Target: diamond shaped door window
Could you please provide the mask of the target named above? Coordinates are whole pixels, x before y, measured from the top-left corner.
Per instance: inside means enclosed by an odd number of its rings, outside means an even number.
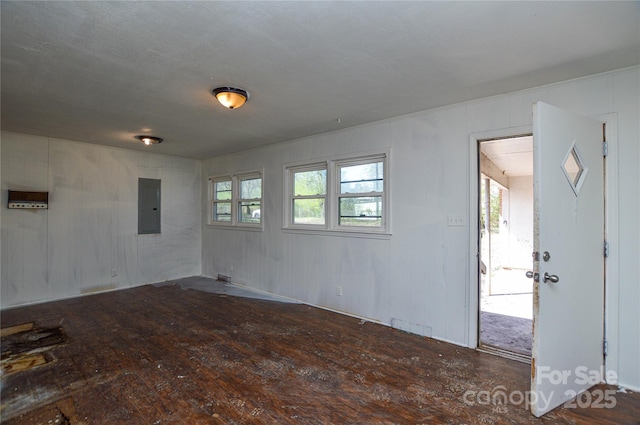
[[[574,141],[571,146],[565,157],[561,167],[570,185],[576,196],[578,195],[585,178],[588,170],[585,166],[577,147],[575,141]]]

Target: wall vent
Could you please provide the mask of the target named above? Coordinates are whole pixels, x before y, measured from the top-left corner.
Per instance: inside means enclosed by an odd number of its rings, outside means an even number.
[[[13,209],[48,209],[48,192],[36,192],[16,191],[8,190],[8,208]]]

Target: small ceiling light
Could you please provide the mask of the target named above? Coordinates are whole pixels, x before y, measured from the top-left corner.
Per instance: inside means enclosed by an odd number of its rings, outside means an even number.
[[[249,93],[243,89],[232,87],[219,87],[212,90],[212,93],[223,106],[230,109],[236,109],[242,106],[249,98]]]
[[[164,140],[163,139],[155,136],[145,135],[138,135],[134,137],[148,146],[160,143]]]

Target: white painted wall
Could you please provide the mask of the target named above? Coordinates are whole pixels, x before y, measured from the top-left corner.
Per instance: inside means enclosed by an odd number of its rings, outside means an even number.
[[[532,103],[539,100],[586,115],[617,114],[619,159],[618,169],[619,177],[619,234],[613,235],[616,244],[610,260],[617,278],[608,285],[616,296],[608,299],[607,309],[618,312],[619,323],[609,326],[610,356],[608,363],[619,372],[621,384],[640,389],[640,248],[639,137],[639,67],[423,112],[205,161],[203,165],[203,211],[206,211],[206,177],[264,167],[264,232],[254,232],[216,228],[203,224],[203,274],[213,276],[222,273],[230,275],[233,281],[255,288],[380,321],[399,328],[464,345],[470,341],[468,300],[470,296],[470,230],[466,227],[449,227],[446,220],[449,213],[469,215],[470,205],[469,134],[532,125]],[[388,240],[290,233],[283,230],[283,166],[292,161],[312,161],[327,156],[368,151],[377,148],[391,148],[392,235]],[[343,286],[343,296],[336,296],[336,285]]]
[[[532,266],[531,255],[533,251],[533,176],[515,176],[509,178],[509,188],[508,193],[509,199],[508,236],[508,245],[506,251],[502,254],[508,259],[506,264],[513,268],[519,268],[530,269]]]
[[[1,157],[2,194],[1,205],[2,265],[1,306],[5,307],[76,296],[84,293],[128,287],[201,273],[201,184],[200,161],[82,143],[6,132],[2,132]],[[162,233],[157,235],[137,235],[137,194],[139,177],[161,179],[161,219]],[[8,190],[49,191],[49,210],[20,210],[7,208],[7,198]],[[112,277],[112,269],[117,270],[117,276]]]

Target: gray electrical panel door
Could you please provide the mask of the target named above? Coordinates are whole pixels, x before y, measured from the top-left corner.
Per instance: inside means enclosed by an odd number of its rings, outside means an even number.
[[[139,178],[138,191],[138,234],[152,234],[161,233],[161,210],[160,206],[161,200],[161,180],[157,179],[153,179]]]

